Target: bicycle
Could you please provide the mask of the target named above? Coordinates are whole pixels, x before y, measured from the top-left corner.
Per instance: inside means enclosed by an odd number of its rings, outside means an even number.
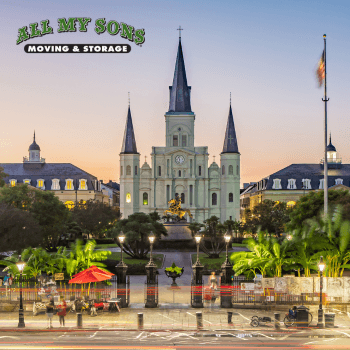
[[[287,328],[293,326],[296,322],[296,316],[292,315],[288,312],[283,320],[284,324]],[[308,316],[308,326],[310,325],[313,319],[313,318],[312,314],[308,311],[307,310]]]

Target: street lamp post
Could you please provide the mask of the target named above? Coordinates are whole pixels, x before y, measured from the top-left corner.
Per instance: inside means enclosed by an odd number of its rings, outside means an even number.
[[[199,308],[203,308],[202,287],[203,283],[202,278],[203,266],[200,262],[199,257],[199,245],[202,237],[203,231],[200,232],[195,235],[195,239],[197,246],[197,258],[196,263],[192,266],[193,272],[193,276],[191,292],[193,297],[192,298],[192,307]]]
[[[149,238],[150,244],[150,260],[146,266],[145,265],[147,277],[146,285],[147,283],[146,292],[146,300],[145,307],[148,308],[154,308],[158,306],[158,298],[155,296],[159,294],[157,290],[158,286],[156,274],[157,272],[157,265],[154,263],[152,254],[153,252],[153,244],[155,240],[155,236],[152,231],[148,238]]]
[[[318,322],[317,326],[320,328],[324,328],[323,314],[322,303],[322,299],[323,281],[323,272],[325,268],[325,264],[323,260],[323,256],[321,256],[319,261],[318,266],[320,273],[320,302],[318,312]]]
[[[20,300],[19,315],[19,319],[18,328],[25,328],[24,315],[23,305],[22,290],[22,273],[25,266],[25,264],[22,260],[21,262],[21,256],[19,256],[19,260],[16,265],[20,273]]]
[[[117,265],[116,267],[117,283],[117,297],[121,299],[120,306],[123,308],[127,307],[127,301],[126,280],[126,274],[128,267],[123,261],[123,244],[125,240],[125,235],[121,232],[118,237],[121,247],[121,257],[120,261]]]
[[[231,235],[227,233],[224,236],[225,241],[226,245],[226,259],[222,265],[221,267],[222,273],[221,284],[220,295],[221,297],[220,302],[220,306],[224,308],[232,308],[232,303],[231,288],[230,290],[231,285],[231,281],[232,265],[229,260],[228,255],[228,245],[231,239]]]

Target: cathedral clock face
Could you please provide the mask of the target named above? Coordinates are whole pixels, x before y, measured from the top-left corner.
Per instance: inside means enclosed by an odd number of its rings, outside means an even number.
[[[177,164],[181,164],[180,165],[184,163],[185,159],[184,160],[184,156],[180,155],[178,155],[175,157],[175,161]]]

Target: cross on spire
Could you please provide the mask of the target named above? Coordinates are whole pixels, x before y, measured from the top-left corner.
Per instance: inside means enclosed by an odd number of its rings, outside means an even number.
[[[183,30],[180,25],[178,29],[177,29],[179,32],[179,39],[181,39],[181,31]]]
[[[228,138],[230,142],[230,145],[231,143],[233,139],[234,138],[230,135]]]
[[[147,156],[145,156],[145,163],[147,163]]]
[[[215,156],[216,158],[215,154],[213,157],[214,159],[214,164],[215,162]]]
[[[128,92],[128,104],[130,107],[130,92]]]

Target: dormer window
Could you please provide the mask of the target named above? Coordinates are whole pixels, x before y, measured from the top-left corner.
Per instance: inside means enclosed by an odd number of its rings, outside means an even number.
[[[281,179],[273,179],[273,184],[272,189],[282,189],[281,184]]]
[[[301,189],[312,189],[311,186],[311,180],[309,179],[302,179],[302,184],[303,188]]]
[[[10,179],[9,182],[11,187],[12,187],[16,186],[17,180],[15,179]]]
[[[43,189],[43,190],[45,189],[45,185],[44,185],[45,183],[43,179],[38,179],[37,182],[37,188]]]
[[[343,183],[343,179],[339,178],[335,180],[335,185],[342,185]]]
[[[23,183],[26,184],[30,185],[31,184],[31,180],[29,179],[25,179],[24,178]]]
[[[74,190],[74,186],[73,181],[72,179],[66,179],[65,191],[66,190]]]
[[[60,180],[58,179],[53,179],[52,181],[52,185],[51,190],[60,190],[60,183],[59,185]]]
[[[319,189],[324,189],[324,179],[320,179]]]
[[[79,190],[87,190],[87,180],[85,179],[80,179],[79,182]]]
[[[288,179],[288,182],[287,189],[296,189],[296,180],[294,179]]]

